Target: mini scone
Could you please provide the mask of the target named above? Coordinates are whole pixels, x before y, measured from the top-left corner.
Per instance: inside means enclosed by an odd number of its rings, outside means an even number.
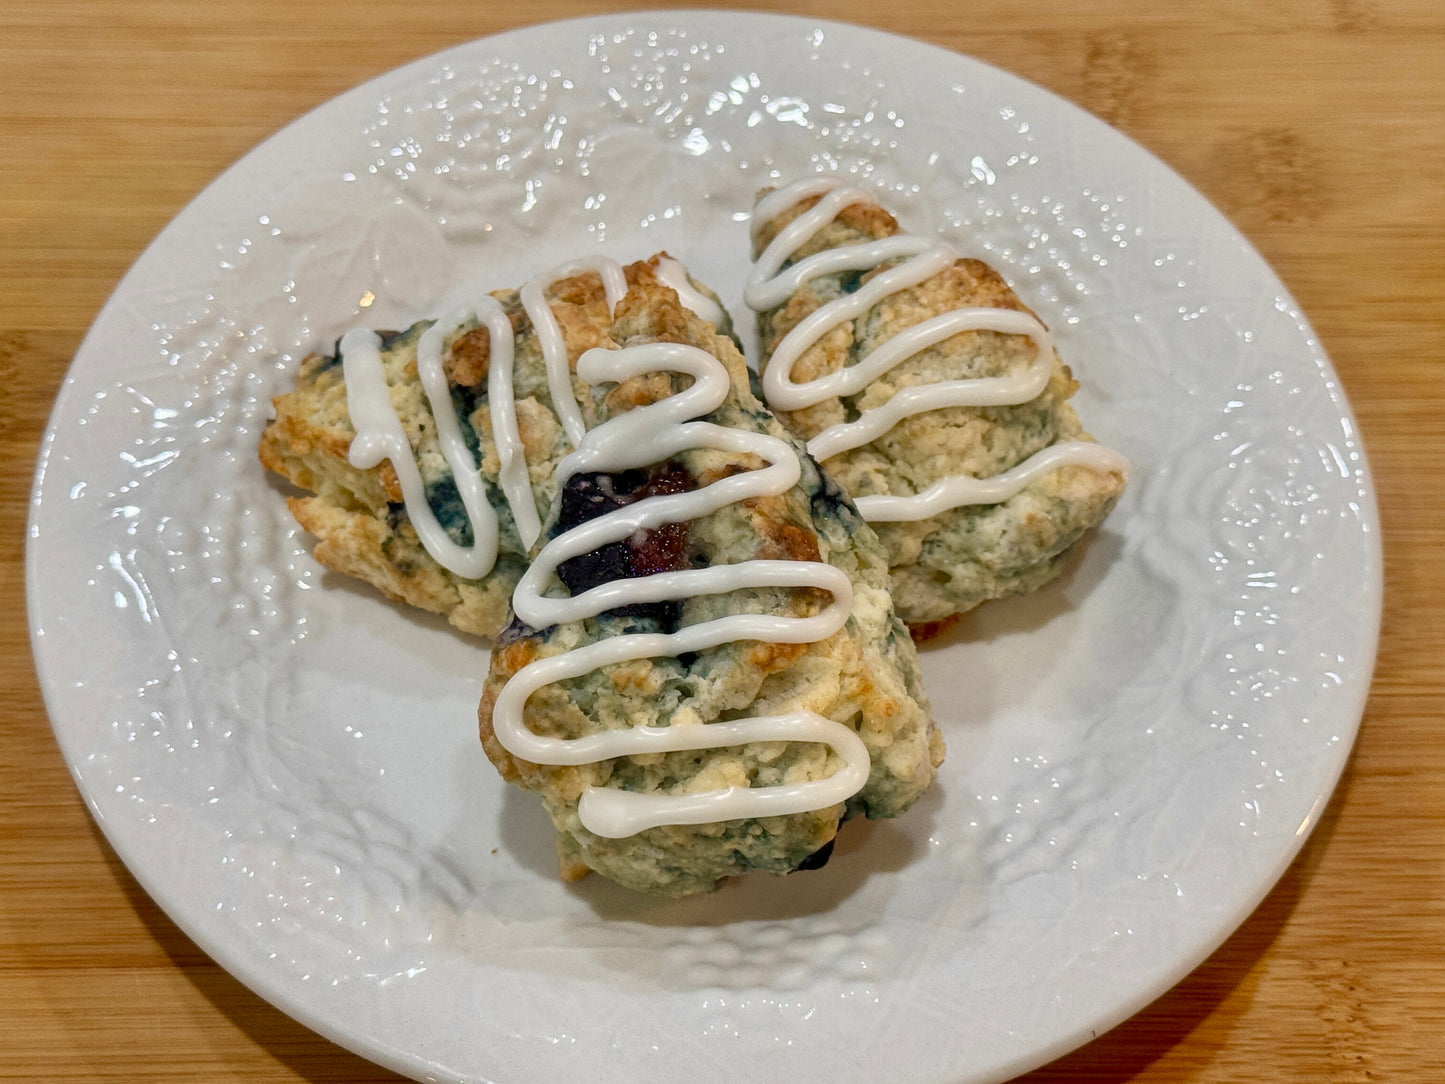
[[[514,593],[515,617],[494,643],[479,712],[483,747],[505,779],[539,794],[556,830],[563,876],[594,870],[633,889],[672,897],[710,890],[730,876],[756,870],[782,874],[826,861],[841,823],[854,816],[891,817],[909,808],[930,785],[944,750],[922,690],[915,647],[891,607],[886,558],[854,507],[754,395],[735,343],[678,305],[674,296],[641,281],[619,305],[611,334],[618,348],[587,351],[577,373],[590,384],[598,423],[557,468],[557,491],[537,553]]]
[[[753,264],[744,300],[758,314],[763,395],[782,420],[853,499],[888,551],[896,609],[921,640],[987,599],[1032,591],[1058,574],[1071,547],[1110,513],[1128,480],[1125,457],[1093,441],[1068,401],[1079,385],[1053,349],[1048,331],[992,268],[977,260],[962,258],[942,240],[905,234],[868,191],[820,175],[762,194],[752,213]]]
[[[478,294],[400,332],[349,331],[331,356],[311,355],[300,364],[295,388],[273,399],[275,416],[261,435],[260,462],[308,492],[287,501],[298,523],[317,539],[314,554],[325,567],[369,582],[392,599],[442,615],[463,631],[494,637],[506,620],[509,600],[555,492],[552,472],[592,422],[587,388],[575,375],[576,359],[589,348],[610,343],[613,305],[636,283],[665,284],[710,319],[728,325],[716,297],[693,281],[679,263],[661,254],[626,267],[607,257],[579,260],[532,279],[519,289]]]

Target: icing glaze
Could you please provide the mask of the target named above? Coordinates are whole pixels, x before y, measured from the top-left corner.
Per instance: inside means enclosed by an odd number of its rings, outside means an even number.
[[[520,291],[520,300],[533,324],[543,358],[554,410],[574,448],[581,440],[586,427],[575,396],[562,332],[545,297],[545,289],[555,282],[589,271],[597,273],[602,279],[605,300],[610,313],[628,290],[622,266],[610,258],[596,257],[571,262],[525,283]]]
[[[677,260],[663,256],[657,261],[656,270],[658,280],[676,292],[682,305],[702,318],[720,328],[729,323],[727,313],[716,301],[693,286],[685,267]]]
[[[442,450],[453,475],[473,533],[472,545],[464,547],[451,540],[429,505],[423,480],[409,440],[391,403],[378,334],[366,329],[353,329],[343,336],[340,344],[350,417],[356,433],[349,450],[349,462],[359,469],[370,469],[389,459],[399,481],[408,513],[424,548],[441,564],[462,576],[475,579],[487,574],[495,564],[498,542],[498,518],[486,495],[477,463],[462,439],[459,422],[438,363],[435,350],[424,352],[418,343],[418,373],[430,403]],[[505,349],[510,356],[511,336],[508,324]],[[486,307],[480,303],[474,311],[479,313]]]

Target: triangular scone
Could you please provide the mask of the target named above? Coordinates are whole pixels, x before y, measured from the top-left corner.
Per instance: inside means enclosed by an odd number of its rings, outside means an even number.
[[[1068,399],[1079,386],[1053,349],[1047,331],[994,270],[978,260],[961,258],[941,240],[906,235],[869,192],[826,177],[814,177],[762,195],[753,213],[753,267],[745,300],[758,314],[764,394],[769,404],[856,502],[889,553],[895,607],[920,639],[987,599],[1031,591],[1058,574],[1071,547],[1109,514],[1127,481],[1128,463],[1085,433]]]
[[[348,332],[331,356],[311,355],[301,363],[295,389],[274,399],[275,417],[260,437],[260,461],[309,493],[287,501],[300,526],[318,539],[314,556],[330,569],[368,581],[392,599],[441,614],[463,631],[494,637],[506,619],[509,599],[552,497],[554,468],[594,420],[586,386],[575,377],[575,361],[587,348],[611,344],[611,305],[638,282],[667,282],[712,320],[728,321],[715,296],[692,280],[677,262],[662,254],[624,268],[608,258],[577,261],[534,279],[524,287],[460,300],[447,311],[400,332]],[[358,466],[357,429],[366,430],[374,447],[371,465]],[[463,445],[446,454],[449,430]],[[432,396],[425,385],[429,369],[438,379]],[[352,411],[366,410],[369,419],[359,424]],[[358,404],[360,386],[371,388]]]
[[[672,292],[641,283],[620,304],[611,335],[623,349],[591,351],[579,362],[579,375],[592,382],[598,424],[559,468],[560,488],[532,565],[516,591],[516,616],[495,642],[479,713],[484,747],[504,777],[540,795],[557,831],[564,875],[594,870],[633,889],[674,896],[709,890],[726,877],[754,870],[782,873],[822,864],[843,819],[900,814],[927,789],[944,750],[928,711],[913,644],[890,604],[886,559],[872,530],[753,394],[745,365],[733,342],[679,306]]]

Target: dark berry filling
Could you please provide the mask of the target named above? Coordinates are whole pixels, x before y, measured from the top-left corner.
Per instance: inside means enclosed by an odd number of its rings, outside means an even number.
[[[565,561],[558,568],[558,576],[573,596],[613,580],[639,577],[689,567],[687,523],[668,523],[653,529],[639,530],[628,538]],[[611,474],[591,473],[570,476],[563,488],[556,531],[557,535],[608,512],[648,497],[686,492],[696,488],[695,480],[682,464],[669,460],[653,467]],[[675,629],[680,619],[681,601],[632,604],[607,612],[612,615],[652,620],[666,629]]]

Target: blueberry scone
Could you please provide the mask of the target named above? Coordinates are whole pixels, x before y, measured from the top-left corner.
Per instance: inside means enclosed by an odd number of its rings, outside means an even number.
[[[1078,385],[1052,346],[1048,332],[992,267],[960,257],[946,242],[902,233],[896,220],[866,191],[820,175],[763,194],[753,210],[753,265],[744,300],[758,315],[765,400],[854,501],[882,540],[890,564],[895,607],[920,639],[987,599],[1032,591],[1058,574],[1071,547],[1109,514],[1127,481],[1128,463],[1085,432],[1069,400]]]
[[[673,897],[710,890],[725,878],[754,870],[785,874],[825,862],[843,820],[901,814],[928,788],[944,752],[922,690],[914,645],[892,609],[884,551],[852,505],[755,396],[735,344],[679,305],[674,294],[641,280],[618,306],[609,348],[589,350],[577,363],[597,423],[556,467],[556,493],[531,565],[515,590],[513,618],[494,643],[479,712],[483,747],[505,778],[539,795],[556,830],[564,877],[594,870],[630,888]]]
[[[391,598],[444,616],[461,630],[493,637],[506,621],[508,602],[553,496],[555,467],[593,421],[587,388],[575,375],[576,359],[588,348],[611,344],[612,308],[637,282],[667,286],[710,319],[727,322],[715,296],[689,278],[681,265],[661,254],[626,267],[606,258],[576,261],[513,289],[469,298],[401,332],[349,331],[331,356],[311,355],[300,366],[295,389],[274,399],[275,416],[260,439],[260,461],[308,493],[287,501],[298,523],[316,539],[315,558],[330,569],[366,580]]]

